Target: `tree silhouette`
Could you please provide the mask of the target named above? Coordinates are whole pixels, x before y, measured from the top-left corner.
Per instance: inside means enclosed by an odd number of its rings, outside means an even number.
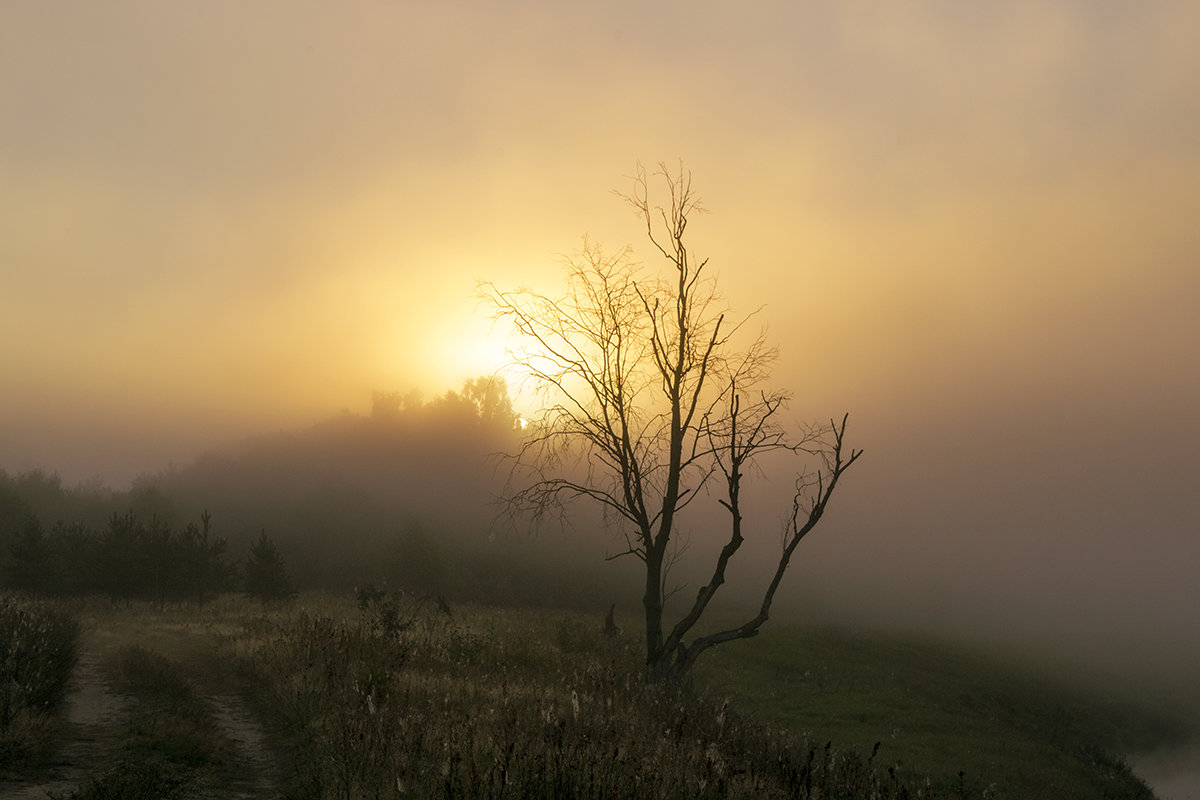
[[[245,566],[244,581],[244,592],[261,600],[264,604],[288,599],[295,594],[295,588],[287,571],[282,557],[273,541],[263,531],[256,542],[252,544],[250,556]]]
[[[29,513],[7,541],[8,556],[5,572],[5,583],[8,588],[34,593],[51,591],[54,585],[54,563],[51,543],[44,533],[39,520]]]
[[[200,525],[190,523],[181,531],[177,531],[164,521],[153,516],[148,522],[130,511],[124,514],[111,514],[106,530],[93,537],[95,550],[95,588],[115,599],[142,599],[156,601],[160,606],[170,602],[192,601],[202,605],[230,587],[231,568],[225,557],[226,539],[211,535],[211,516],[206,512],[202,513]],[[85,585],[79,583],[66,589],[67,593],[78,593]],[[65,543],[70,531],[56,531],[56,535]]]
[[[627,202],[633,206],[653,248],[666,262],[662,275],[650,274],[635,262],[628,247],[611,256],[585,239],[581,252],[566,261],[567,292],[557,299],[525,289],[504,292],[489,282],[480,288],[499,319],[509,321],[527,345],[513,357],[515,368],[543,397],[544,407],[527,428],[513,460],[505,502],[508,513],[540,520],[568,500],[583,499],[599,505],[624,537],[624,552],[643,561],[647,684],[660,685],[685,675],[700,654],[719,643],[755,635],[768,618],[772,601],[798,543],[820,520],[842,475],[862,454],[843,445],[847,418],[793,432],[779,420],[790,395],[764,386],[777,353],[762,334],[748,334],[748,319],[731,317],[704,260],[698,260],[684,241],[689,220],[704,210],[692,190],[690,173],[661,165],[653,177],[665,188],[664,205],[651,205],[650,180],[640,164]],[[691,633],[725,580],[727,566],[740,548],[746,531],[741,494],[745,474],[763,454],[780,451],[815,456],[817,465],[799,473],[783,547],[756,614],[742,624],[700,636]],[[715,493],[728,515],[728,536],[690,607],[672,624],[664,624],[668,572],[678,552],[679,515],[706,490]]]
[[[211,532],[211,515],[205,510],[201,516],[199,525],[190,522],[182,532],[171,539],[170,548],[175,554],[174,562],[182,567],[173,577],[173,590],[176,595],[183,596],[201,605],[213,599],[222,591],[232,588],[234,569],[226,559],[227,542],[225,538],[213,536]]]

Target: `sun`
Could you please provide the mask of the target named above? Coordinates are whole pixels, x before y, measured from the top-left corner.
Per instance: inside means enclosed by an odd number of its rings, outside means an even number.
[[[503,370],[510,361],[508,337],[502,332],[494,330],[490,320],[471,320],[458,321],[430,338],[426,357],[429,361],[430,371],[437,380],[447,388],[458,388],[465,380],[482,376],[503,375]]]

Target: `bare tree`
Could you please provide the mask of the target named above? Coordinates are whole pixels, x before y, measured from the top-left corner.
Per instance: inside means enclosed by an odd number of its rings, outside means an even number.
[[[780,420],[789,394],[764,387],[778,351],[748,329],[751,317],[732,319],[704,260],[698,260],[684,242],[689,219],[704,211],[682,166],[673,173],[663,164],[649,177],[639,164],[630,195],[621,195],[635,210],[654,249],[667,263],[658,275],[636,264],[628,247],[611,256],[587,240],[577,255],[566,259],[567,289],[557,299],[523,288],[507,292],[485,283],[480,292],[494,307],[496,318],[511,322],[525,346],[513,355],[515,371],[539,390],[544,409],[527,424],[521,448],[515,453],[504,503],[508,514],[530,516],[535,523],[567,501],[582,498],[599,505],[625,540],[620,555],[638,558],[645,567],[646,680],[650,686],[672,681],[687,672],[701,653],[719,643],[754,636],[767,620],[774,597],[799,541],[821,520],[840,478],[862,453],[843,445],[847,419],[793,431]],[[775,450],[815,456],[818,465],[800,473],[776,566],[756,613],[740,625],[705,635],[691,634],[725,580],[726,569],[744,541],[743,478],[760,457]],[[680,549],[680,513],[705,492],[715,495],[728,514],[728,537],[692,603],[674,624],[664,624],[668,572]],[[664,188],[664,205],[651,204],[651,182]]]

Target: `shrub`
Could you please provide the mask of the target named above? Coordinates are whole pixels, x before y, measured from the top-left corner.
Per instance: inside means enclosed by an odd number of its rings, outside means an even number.
[[[10,596],[0,596],[0,730],[7,729],[15,717],[23,711],[42,713],[55,710],[64,699],[79,653],[80,625],[72,616],[46,603]]]
[[[35,602],[8,595],[0,595],[0,775],[18,774],[48,756],[54,740],[56,721],[52,714],[64,700],[79,653],[80,626],[73,617],[47,604]]]

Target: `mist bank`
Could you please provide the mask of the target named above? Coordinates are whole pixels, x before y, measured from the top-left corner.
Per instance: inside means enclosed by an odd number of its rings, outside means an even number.
[[[597,531],[557,528],[532,536],[495,523],[494,499],[503,489],[507,473],[500,454],[515,449],[520,425],[503,386],[481,379],[425,403],[418,394],[377,393],[367,414],[344,412],[301,430],[251,437],[208,452],[189,464],[138,477],[130,488],[117,490],[92,482],[71,487],[51,472],[0,473],[0,566],[11,560],[10,543],[31,517],[47,532],[58,526],[81,526],[93,532],[108,528],[114,513],[181,527],[208,513],[214,535],[227,540],[230,557],[240,561],[263,532],[273,539],[300,589],[348,590],[370,583],[414,592],[489,603],[587,608],[599,613],[625,596],[629,570],[605,563]]]
[[[926,427],[908,432],[875,407],[851,417],[851,443],[868,452],[847,476],[822,523],[799,546],[771,612],[775,619],[914,632],[1019,649],[1073,677],[1200,709],[1193,676],[1200,673],[1200,628],[1190,574],[1200,559],[1200,544],[1185,536],[1176,496],[1185,477],[1178,467],[1128,493],[1119,483],[1126,465],[1144,463],[1152,450],[1127,430],[1093,443],[1077,424],[1014,437],[1015,418],[949,419],[937,437]],[[618,530],[590,510],[578,506],[564,524],[533,530],[521,521],[497,526],[494,498],[504,491],[508,464],[495,454],[515,452],[521,433],[507,396],[474,382],[427,402],[415,395],[378,394],[366,413],[344,412],[302,429],[252,437],[215,449],[186,465],[141,476],[128,489],[112,489],[95,482],[70,487],[51,473],[0,475],[0,533],[6,537],[31,513],[48,529],[61,521],[103,528],[112,514],[128,512],[182,526],[210,513],[215,534],[228,539],[230,556],[240,560],[263,531],[276,542],[300,588],[349,589],[371,581],[417,592],[495,603],[578,608],[601,615],[613,602],[626,615],[641,612],[640,564],[630,557],[608,562],[604,556],[622,549]],[[767,461],[745,486],[746,543],[733,562],[715,610],[732,616],[755,611],[778,553],[780,519],[790,508],[792,464]],[[679,615],[708,576],[727,533],[727,514],[712,498],[700,497],[684,516],[687,546],[670,580],[676,592],[667,611]],[[1067,444],[1093,467],[1085,476],[1052,454]],[[1107,468],[1094,468],[1111,447],[1124,454]],[[1167,450],[1180,465],[1187,444],[1176,439]]]

